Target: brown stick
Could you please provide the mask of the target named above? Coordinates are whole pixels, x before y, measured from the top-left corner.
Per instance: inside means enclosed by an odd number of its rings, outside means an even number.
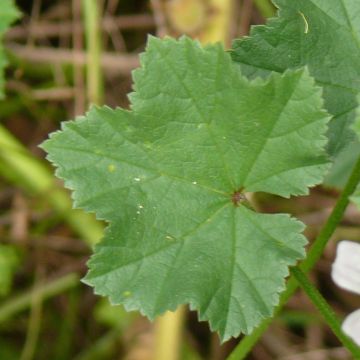
[[[48,101],[53,100],[53,101],[68,100],[73,99],[78,97],[79,95],[78,91],[71,87],[54,87],[56,88],[43,89],[39,89],[31,91],[31,95],[34,100],[39,100],[37,101],[46,100]],[[76,115],[80,115],[78,114],[76,113]]]
[[[86,54],[82,51],[74,51],[66,49],[56,49],[48,47],[34,47],[30,48],[26,46],[10,43],[6,47],[16,56],[31,62],[47,64],[61,64],[80,65],[84,66],[86,63]],[[135,68],[139,66],[139,62],[138,55],[106,53],[103,53],[101,61],[102,65],[107,71],[127,75]]]
[[[151,0],[151,4],[153,12],[157,30],[157,36],[159,37],[163,37],[169,33],[167,26],[167,22],[166,20],[164,4],[163,0]]]
[[[138,15],[125,15],[114,17],[104,17],[102,21],[102,28],[106,31],[110,32],[116,30],[148,29],[154,28],[155,24],[153,16],[148,14],[142,14]],[[66,35],[71,35],[73,31],[78,31],[83,32],[83,28],[81,22],[76,22],[73,27],[72,21],[63,21],[58,23],[52,22],[38,22],[31,25],[31,36],[38,38],[58,37],[59,34]],[[28,26],[15,26],[6,33],[6,39],[11,40],[27,38],[29,35],[29,30]]]
[[[248,34],[250,26],[251,20],[251,16],[252,12],[253,4],[251,0],[243,0],[242,5],[240,16],[239,35],[239,36],[243,36]]]

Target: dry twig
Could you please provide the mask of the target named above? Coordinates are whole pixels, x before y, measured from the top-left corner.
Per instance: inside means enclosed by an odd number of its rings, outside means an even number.
[[[23,45],[12,43],[8,43],[7,48],[16,56],[35,63],[52,64],[66,64],[75,65],[73,64],[84,66],[86,63],[86,54],[82,51],[73,51],[66,49],[56,49],[48,47],[39,47],[29,48]],[[101,62],[104,69],[110,72],[115,72],[123,75],[127,75],[135,68],[139,65],[138,55],[106,53],[103,53],[102,56]]]

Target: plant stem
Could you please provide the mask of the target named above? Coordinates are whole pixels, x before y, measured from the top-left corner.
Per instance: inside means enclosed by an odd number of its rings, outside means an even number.
[[[95,244],[102,236],[103,228],[100,222],[96,221],[93,216],[78,210],[72,210],[72,204],[69,196],[67,192],[56,185],[54,178],[50,171],[36,158],[8,131],[0,125],[0,146],[1,150],[0,157],[0,174],[34,195],[45,198],[57,213],[61,215],[76,232],[91,246]]]
[[[321,256],[326,245],[332,235],[336,229],[342,218],[346,208],[349,203],[349,198],[355,190],[360,180],[360,159],[359,157],[354,166],[350,176],[333,210],[319,234],[311,247],[307,257],[300,266],[300,269],[307,272],[313,267]],[[254,346],[271,323],[273,318],[269,318],[264,320],[251,334],[246,336],[237,346],[230,355],[227,360],[239,360],[244,359],[249,352]],[[295,278],[293,276],[289,279],[286,290],[281,295],[279,303],[274,312],[274,317],[278,314],[297,289],[298,284]]]
[[[321,256],[326,246],[328,241],[341,221],[344,213],[349,203],[349,198],[354,192],[357,186],[360,181],[360,157],[355,164],[353,169],[347,182],[337,202],[326,223],[320,232],[310,250],[307,257],[300,266],[302,270],[306,272],[310,270],[316,263]]]
[[[336,315],[332,309],[328,304],[321,294],[312,284],[308,279],[305,273],[298,267],[291,268],[292,275],[296,278],[297,281],[319,311],[323,316],[327,323],[334,333],[346,348],[351,352],[355,359],[360,359],[360,348],[347,336],[343,332],[341,328],[341,324]]]
[[[67,308],[65,313],[61,315],[64,319],[59,327],[55,350],[52,356],[52,360],[62,360],[73,359],[72,355],[71,355],[74,339],[73,335],[76,330],[76,325],[79,320],[80,323],[79,314],[79,306],[81,306],[80,292],[78,288],[75,288],[68,291],[67,300],[68,298],[68,303]]]
[[[101,337],[96,340],[92,345],[88,347],[82,352],[73,359],[75,360],[92,360],[97,359],[110,358],[115,352],[117,343],[122,334],[121,331],[121,327],[115,326]]]
[[[24,310],[31,305],[33,298],[40,298],[43,300],[61,293],[79,284],[79,278],[78,274],[74,273],[70,273],[62,277],[28,291],[23,294],[16,296],[12,298],[6,302],[0,305],[0,323],[5,321],[11,317],[16,313]]]
[[[73,76],[74,86],[76,93],[74,100],[74,115],[80,115],[84,113],[86,109],[85,106],[86,97],[85,90],[85,85],[84,70],[82,66],[76,63],[76,51],[83,51],[83,30],[81,22],[82,15],[81,11],[82,7],[81,3],[77,0],[72,0],[72,34],[73,56],[74,60],[73,67]],[[80,26],[76,26],[76,24],[81,24]]]
[[[41,326],[43,300],[40,292],[32,291],[31,306],[27,332],[25,342],[20,358],[20,360],[31,360],[35,357],[36,348],[39,337]],[[42,265],[38,263],[35,275],[35,284],[34,289],[41,284],[43,273]]]
[[[181,336],[185,314],[186,309],[183,305],[174,312],[167,312],[161,317],[157,319],[155,327],[155,350],[154,359],[159,360],[178,360],[180,357],[181,340],[182,336]]]
[[[264,18],[268,18],[274,16],[276,11],[275,12],[275,8],[271,2],[272,1],[266,0],[254,0],[255,5],[258,9],[261,14]]]
[[[208,24],[204,27],[204,31],[201,32],[199,36],[201,42],[205,44],[207,43],[222,42],[227,49],[230,45],[231,40],[229,37],[232,20],[234,15],[233,10],[234,5],[232,0],[209,0],[209,7],[215,10],[213,16],[207,18]]]
[[[101,19],[98,0],[83,0],[84,17],[87,53],[87,87],[88,99],[91,104],[103,104],[103,77],[101,67],[101,42],[100,19]]]

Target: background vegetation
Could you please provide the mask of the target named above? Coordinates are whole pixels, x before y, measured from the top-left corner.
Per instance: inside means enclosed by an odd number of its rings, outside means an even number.
[[[136,313],[125,313],[121,307],[110,307],[106,300],[93,295],[92,290],[79,281],[86,271],[86,263],[94,243],[101,237],[102,225],[84,213],[72,210],[69,195],[53,177],[51,168],[38,146],[62,121],[84,113],[91,103],[127,107],[127,95],[131,90],[131,72],[138,64],[138,55],[144,48],[148,34],[178,36],[185,33],[204,42],[222,41],[229,48],[231,39],[248,34],[250,24],[259,24],[276,12],[268,0],[136,0],[32,0],[17,0],[21,16],[4,37],[9,65],[6,72],[5,98],[0,104],[0,318],[0,359],[58,359],[140,359],[202,359],[220,360],[226,358],[239,340],[233,340],[221,345],[216,334],[211,334],[206,323],[199,323],[195,314],[184,308],[174,315],[168,315],[152,324]],[[273,323],[250,354],[248,359],[351,359],[300,290]],[[358,306],[359,298],[337,288],[329,277],[337,241],[341,239],[360,240],[360,213],[351,205],[312,275],[312,279],[341,317]],[[268,195],[256,198],[266,212],[290,212],[307,224],[306,236],[313,241],[329,214],[338,194],[337,189],[314,188],[310,196],[287,200]]]

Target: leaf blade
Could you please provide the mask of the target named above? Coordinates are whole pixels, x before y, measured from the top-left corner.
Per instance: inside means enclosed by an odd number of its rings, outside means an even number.
[[[288,273],[288,267],[304,256],[303,224],[285,214],[270,215],[259,214],[247,208],[245,197],[248,190],[266,191],[283,196],[307,192],[308,187],[320,182],[329,165],[324,148],[328,116],[322,109],[321,93],[305,70],[274,75],[267,80],[249,81],[243,77],[229,55],[218,45],[203,48],[186,37],[177,41],[152,39],[142,59],[142,68],[134,73],[135,91],[131,96],[131,111],[95,107],[83,118],[64,124],[61,132],[54,133],[42,146],[48,153],[48,159],[57,166],[57,175],[64,179],[67,187],[75,190],[73,196],[76,206],[96,213],[97,217],[109,222],[103,241],[97,245],[89,264],[90,271],[83,281],[95,287],[96,293],[109,296],[113,303],[123,303],[128,310],[139,310],[150,319],[185,302],[200,312],[198,318],[209,321],[211,328],[218,331],[223,341],[242,332],[250,332],[263,317],[270,316],[284,285],[284,278]],[[286,172],[283,178],[273,175],[274,168]],[[268,142],[272,134],[276,138],[269,148]],[[259,254],[266,261],[258,265]],[[294,178],[294,168],[299,178]]]
[[[336,159],[343,157],[343,153],[347,151],[359,153],[359,143],[350,125],[355,119],[358,106],[357,95],[360,90],[359,74],[360,64],[360,3],[353,0],[330,1],[316,0],[303,0],[292,2],[281,0],[274,1],[279,9],[277,17],[269,20],[267,26],[257,26],[253,27],[248,38],[241,39],[234,42],[232,55],[235,62],[239,63],[244,73],[251,78],[258,76],[265,77],[272,71],[281,73],[289,69],[296,69],[303,66],[307,66],[316,83],[324,89],[325,108],[333,115],[328,134],[329,138],[328,152]],[[331,183],[338,183],[335,168],[329,176]],[[351,166],[346,170],[349,173]]]

